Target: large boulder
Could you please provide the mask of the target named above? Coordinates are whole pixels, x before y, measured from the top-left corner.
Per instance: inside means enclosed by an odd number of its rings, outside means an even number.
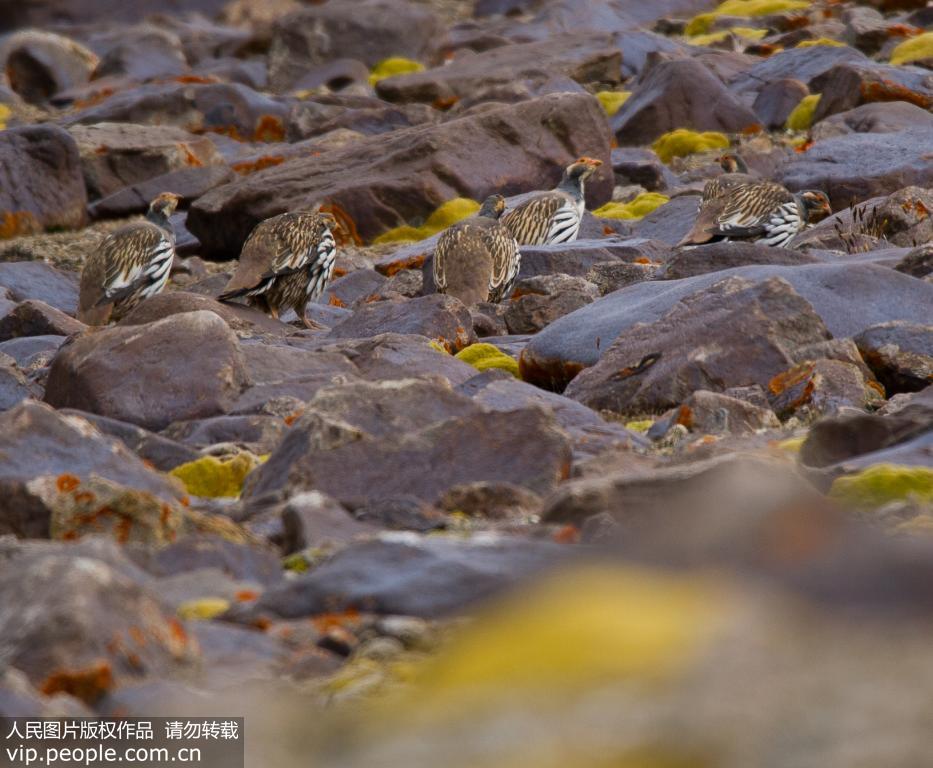
[[[720,392],[730,388],[757,385],[765,389],[773,377],[793,365],[795,349],[828,339],[829,333],[810,305],[785,281],[775,277],[758,283],[732,277],[684,299],[659,320],[634,326],[620,335],[595,365],[581,372],[569,385],[565,394],[594,408],[633,415],[663,411],[679,405],[699,389]]]
[[[832,207],[837,210],[872,197],[889,194],[901,188],[913,185],[927,187],[933,185],[933,165],[927,157],[928,149],[933,143],[933,127],[913,127],[902,131],[883,133],[854,133],[818,141],[809,150],[792,160],[783,168],[780,181],[792,190],[819,189],[828,194]]]
[[[35,30],[25,30],[9,36],[0,47],[0,60],[11,88],[26,101],[33,104],[43,104],[58,92],[86,84],[90,79],[98,60],[95,54],[77,42],[61,35]]]
[[[17,301],[38,300],[67,314],[73,314],[77,311],[78,295],[78,277],[72,273],[60,271],[41,261],[16,261],[6,263],[0,262],[0,287],[6,288],[10,298]]]
[[[865,55],[850,47],[817,45],[799,48],[792,48],[777,53],[762,60],[753,67],[735,78],[731,84],[732,90],[746,98],[751,98],[769,84],[788,78],[792,78],[810,86],[815,79],[839,64],[847,62],[867,62]]]
[[[208,310],[175,315],[146,325],[110,328],[83,335],[61,348],[52,363],[44,400],[57,407],[71,407],[129,422],[157,431],[178,420],[205,417],[227,412],[247,383],[245,364],[234,333],[221,318]]]
[[[811,86],[813,91],[822,93],[813,115],[814,123],[828,116],[854,108],[867,103],[905,101],[928,110],[933,104],[933,73],[926,69],[909,66],[889,66],[867,61],[840,63],[813,80]]]
[[[428,404],[433,397],[431,385],[421,381],[418,386],[425,397],[420,401],[386,399],[384,410],[403,427],[385,433],[381,425],[387,416],[373,420],[367,417],[368,409],[356,416],[349,410],[350,422],[312,408],[294,425],[268,461],[247,477],[244,498],[260,497],[271,492],[287,494],[318,489],[353,509],[387,498],[407,497],[433,503],[452,486],[478,481],[515,483],[540,494],[548,493],[569,472],[570,440],[556,425],[551,415],[535,407],[506,412],[473,412],[435,420],[435,415],[447,412],[456,402],[437,407]],[[502,450],[518,441],[525,447],[520,451]]]
[[[440,25],[434,15],[421,5],[401,0],[366,0],[358,3],[327,3],[307,8],[281,18],[274,26],[270,51],[270,76],[273,87],[279,90],[287,89],[312,68],[337,58],[359,59],[371,66],[389,57],[401,56],[422,61],[440,33]]]
[[[654,323],[685,299],[731,276],[759,282],[774,277],[782,277],[811,305],[833,335],[841,338],[854,336],[871,325],[897,319],[923,323],[928,322],[930,303],[933,299],[933,285],[872,263],[830,263],[796,266],[745,266],[677,280],[640,282],[610,294],[558,320],[534,337],[521,354],[522,378],[544,386],[561,388],[585,367],[593,365],[618,337],[640,323]]]
[[[68,130],[78,145],[86,185],[91,198],[105,197],[121,189],[177,170],[222,164],[223,159],[210,140],[171,126],[153,126],[111,123],[102,123],[93,125],[75,125]],[[173,188],[167,187],[159,191],[178,192]]]
[[[437,104],[449,104],[461,99],[478,99],[485,93],[495,95],[509,86],[520,85],[533,94],[552,77],[561,76],[583,83],[614,83],[619,81],[622,57],[618,49],[612,46],[610,38],[590,35],[576,35],[554,40],[505,46],[493,49],[480,55],[464,55],[443,66],[421,72],[393,77],[380,81],[375,88],[379,95],[392,102],[423,102]]]
[[[188,226],[210,253],[236,253],[256,223],[284,211],[310,207],[322,201],[342,210],[364,238],[371,238],[386,230],[427,216],[445,201],[460,195],[480,199],[495,191],[506,194],[555,186],[566,164],[581,154],[604,159],[608,168],[609,138],[604,112],[596,99],[586,94],[556,94],[510,106],[491,109],[438,125],[418,126],[364,139],[350,146],[315,156],[293,159],[209,192],[190,208]],[[610,173],[593,179],[587,188],[590,206],[604,201],[610,196]]]
[[[51,509],[30,484],[40,478],[47,478],[66,490],[93,476],[115,482],[125,487],[147,492],[166,502],[171,502],[181,497],[181,488],[148,466],[118,440],[102,434],[89,422],[77,415],[63,415],[38,402],[25,402],[0,415],[0,453],[6,458],[0,464],[0,533],[11,533],[25,537],[49,537]]]
[[[720,80],[701,63],[690,58],[658,62],[645,71],[634,88],[633,94],[609,121],[620,145],[635,145],[648,143],[665,133],[680,128],[688,128],[700,131],[723,131],[729,133],[737,133],[758,123],[756,114],[738,99]]]
[[[82,226],[86,219],[87,197],[81,168],[78,148],[73,138],[56,126],[46,124],[0,130],[0,239],[41,232],[50,227],[73,229]]]

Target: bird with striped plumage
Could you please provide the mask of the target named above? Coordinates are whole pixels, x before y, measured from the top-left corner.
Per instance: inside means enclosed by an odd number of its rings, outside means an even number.
[[[101,244],[100,248],[89,256],[83,269],[80,283],[78,318],[89,324],[103,324],[109,319],[118,320],[143,300],[162,291],[167,283],[175,254],[175,235],[170,219],[181,197],[173,193],[162,193],[151,202],[144,220],[123,226],[108,235]]]
[[[598,159],[582,157],[567,167],[558,186],[553,190],[536,194],[502,215],[502,223],[510,229],[519,245],[536,245],[573,242],[577,237],[585,208],[585,182],[603,163]]]
[[[469,306],[483,301],[498,302],[504,300],[511,294],[520,268],[520,251],[512,232],[499,220],[505,208],[505,199],[500,195],[492,195],[486,199],[476,216],[456,223],[442,233],[435,247],[433,259],[433,277],[437,292],[453,296]]]
[[[793,237],[809,225],[824,218],[832,213],[829,201],[823,192],[812,189],[793,194],[780,184],[766,181],[738,184],[718,197],[701,204],[697,218],[692,228],[677,245],[695,245],[724,240],[748,240],[773,247],[786,247]]]
[[[758,180],[755,176],[751,175],[745,161],[735,153],[726,153],[719,158],[719,163],[724,173],[710,180],[705,184],[701,198],[701,204],[720,197],[733,188],[742,184],[754,182]]]
[[[337,224],[332,215],[319,212],[295,212],[282,214],[261,222],[254,228],[243,246],[237,269],[217,299],[225,302],[241,298],[277,319],[283,309],[292,308],[306,328],[320,327],[306,316],[306,304],[319,296],[332,276],[336,259],[336,244],[333,231]]]

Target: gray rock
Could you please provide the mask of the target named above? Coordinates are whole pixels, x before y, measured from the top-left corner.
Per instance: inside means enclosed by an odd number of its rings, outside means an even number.
[[[425,538],[409,534],[393,534],[377,540],[348,546],[323,565],[285,585],[269,590],[255,603],[232,614],[235,619],[248,622],[255,617],[267,615],[291,618],[356,609],[375,613],[430,617],[448,615],[495,594],[551,564],[561,556],[561,548],[554,543],[507,537],[463,539]]]
[[[895,321],[869,327],[855,337],[855,342],[864,360],[883,384],[889,396],[898,393],[919,391],[933,384],[933,324],[923,324],[901,321]]]
[[[218,316],[210,312],[201,311],[175,315],[147,325],[109,328],[81,336],[60,349],[52,364],[44,400],[57,407],[72,407],[157,430],[174,421],[214,415],[228,411],[247,383],[245,363],[234,334]]]
[[[49,305],[67,314],[74,315],[77,309],[78,291],[78,279],[76,275],[62,272],[49,265],[42,262],[23,261],[17,262],[0,263],[0,285],[6,288],[11,299],[16,301],[37,300]]]
[[[505,321],[510,334],[525,334],[536,333],[558,318],[592,302],[600,295],[596,285],[583,278],[560,274],[554,274],[522,279],[517,282],[505,314]]]
[[[41,336],[51,335],[58,336],[67,336],[81,332],[86,326],[63,312],[39,300],[31,299],[19,303],[8,313],[0,316],[0,340],[5,341],[18,337]]]

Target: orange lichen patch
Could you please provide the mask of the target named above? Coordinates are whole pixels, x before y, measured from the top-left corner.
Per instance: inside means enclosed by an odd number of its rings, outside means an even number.
[[[173,642],[183,647],[188,645],[189,640],[188,635],[184,627],[179,620],[175,618],[171,618],[168,622],[170,636]]]
[[[42,231],[42,227],[34,214],[27,211],[4,211],[0,217],[0,239],[5,239],[25,235],[34,234]]]
[[[197,167],[202,167],[203,163],[191,150],[189,146],[185,143],[179,143],[178,146],[184,156],[184,161],[188,166]]]
[[[253,161],[246,161],[232,164],[231,168],[237,173],[241,175],[247,175],[272,167],[282,164],[285,160],[284,156],[268,155],[264,155]]]
[[[285,140],[285,127],[283,121],[278,117],[271,115],[263,115],[258,122],[254,134],[255,141],[270,142],[281,142]]]
[[[303,413],[304,412],[301,408],[288,415],[284,417],[283,422],[288,426],[292,426]]]
[[[579,531],[573,524],[566,524],[552,534],[552,540],[557,543],[562,544],[576,544],[579,540]]]
[[[874,380],[867,381],[867,386],[876,392],[884,399],[887,397],[885,389],[883,385],[879,382]]]
[[[542,364],[526,356],[524,349],[519,357],[519,373],[522,380],[540,387],[557,391],[562,391],[567,384],[586,367],[582,364],[574,362],[556,361]]]
[[[348,244],[357,245],[362,245],[363,241],[357,229],[355,222],[348,212],[337,203],[329,202],[321,204],[319,210],[323,213],[329,213],[338,221],[338,229],[333,233],[338,245],[344,245]]]
[[[603,234],[607,236],[613,235],[615,232],[611,227],[605,226],[603,228]]]
[[[138,626],[133,626],[128,630],[131,638],[137,645],[145,647],[148,643],[145,633]]]
[[[94,106],[102,102],[114,94],[115,90],[112,88],[105,88],[96,92],[85,99],[79,99],[74,102],[73,106],[75,110],[79,110]]]
[[[653,263],[649,258],[645,257],[639,257],[634,260],[634,263],[645,265],[649,265]]]
[[[814,144],[814,140],[807,140],[795,147],[795,152],[800,153],[804,153],[808,151]]]
[[[80,479],[74,475],[66,474],[61,474],[56,480],[56,487],[61,492],[68,492],[72,491],[80,485]]]
[[[60,693],[66,693],[79,699],[89,705],[93,704],[114,687],[114,677],[110,664],[106,661],[102,660],[87,667],[76,669],[65,669],[56,671],[49,675],[39,686],[40,691],[48,697]]]
[[[902,204],[902,209],[906,213],[914,212],[920,220],[924,220],[929,216],[930,212],[923,203],[921,200],[913,200],[911,201],[907,201]]]
[[[459,102],[459,97],[455,96],[448,97],[440,97],[434,100],[432,104],[433,107],[441,111],[447,111]]]
[[[644,356],[635,366],[627,366],[616,372],[612,378],[618,380],[626,379],[639,374],[643,372],[656,363],[661,357],[660,353],[654,353]]]
[[[371,294],[363,299],[363,303],[376,303],[383,300],[381,296],[377,294]]]
[[[185,507],[189,507],[190,505],[190,499],[187,495],[182,497],[179,501],[180,504]]]
[[[933,104],[933,98],[886,79],[879,79],[878,81],[862,83],[860,87],[860,91],[863,101],[870,102],[906,101],[924,109],[929,109]]]
[[[886,33],[889,38],[900,37],[910,37],[922,35],[924,31],[920,28],[904,24],[894,24],[886,28]]]
[[[351,608],[341,612],[327,613],[319,614],[311,618],[311,622],[318,632],[324,634],[337,629],[341,630],[346,629],[348,624],[354,627],[359,623],[360,618],[360,614],[358,610]]]
[[[342,267],[336,266],[333,270],[332,279],[334,279],[348,275],[348,271]]]
[[[214,84],[220,82],[219,77],[211,76],[185,75],[181,75],[172,78],[168,81],[186,84]]]
[[[346,307],[345,302],[335,295],[331,294],[328,300],[328,304],[331,306],[343,308]],[[370,299],[373,297],[369,297]]]
[[[743,128],[741,132],[744,136],[756,135],[763,132],[764,128],[760,123],[753,123]]]
[[[73,498],[77,504],[92,504],[95,500],[95,496],[93,493],[85,491],[78,491],[73,494]]]
[[[106,145],[100,145],[95,148],[94,153],[99,156],[107,154],[111,149]]]
[[[252,602],[258,599],[259,593],[254,590],[240,590],[235,593],[234,599],[239,602]]]
[[[401,259],[385,264],[376,265],[376,270],[386,276],[390,277],[405,269],[418,269],[422,268],[425,262],[427,253],[420,253],[407,258]]]
[[[259,617],[250,622],[253,627],[260,631],[266,632],[272,625],[271,620],[267,617]]]
[[[811,364],[803,364],[778,374],[769,381],[768,388],[773,395],[780,395],[788,389],[799,384],[812,375],[815,367]]]
[[[675,423],[683,426],[688,429],[692,429],[694,422],[694,415],[692,409],[686,405],[681,405],[678,410],[675,421]]]

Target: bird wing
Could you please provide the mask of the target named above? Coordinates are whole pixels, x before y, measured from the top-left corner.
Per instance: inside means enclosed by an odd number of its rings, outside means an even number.
[[[437,291],[443,293],[447,290],[448,283],[447,268],[449,256],[461,247],[468,234],[466,227],[454,226],[444,231],[439,238],[435,246],[432,268],[434,281]]]
[[[512,233],[519,244],[538,245],[548,242],[554,220],[558,212],[570,205],[569,199],[564,195],[557,192],[546,192],[535,196],[502,215],[501,221]]]
[[[489,296],[491,301],[499,301],[507,296],[511,291],[517,277],[520,266],[520,253],[517,242],[508,228],[496,222],[494,224],[484,228],[482,233],[482,237],[492,259],[492,269],[489,282]]]
[[[170,267],[175,247],[169,234],[156,225],[148,222],[138,222],[121,228],[107,236],[101,246],[104,264],[103,294],[97,305],[113,302],[133,293],[146,283],[163,277]]]
[[[727,237],[754,237],[765,233],[767,225],[774,212],[784,204],[793,201],[793,196],[781,185],[768,182],[763,183],[741,184],[728,191],[723,197],[724,205],[716,218],[714,234]]]

